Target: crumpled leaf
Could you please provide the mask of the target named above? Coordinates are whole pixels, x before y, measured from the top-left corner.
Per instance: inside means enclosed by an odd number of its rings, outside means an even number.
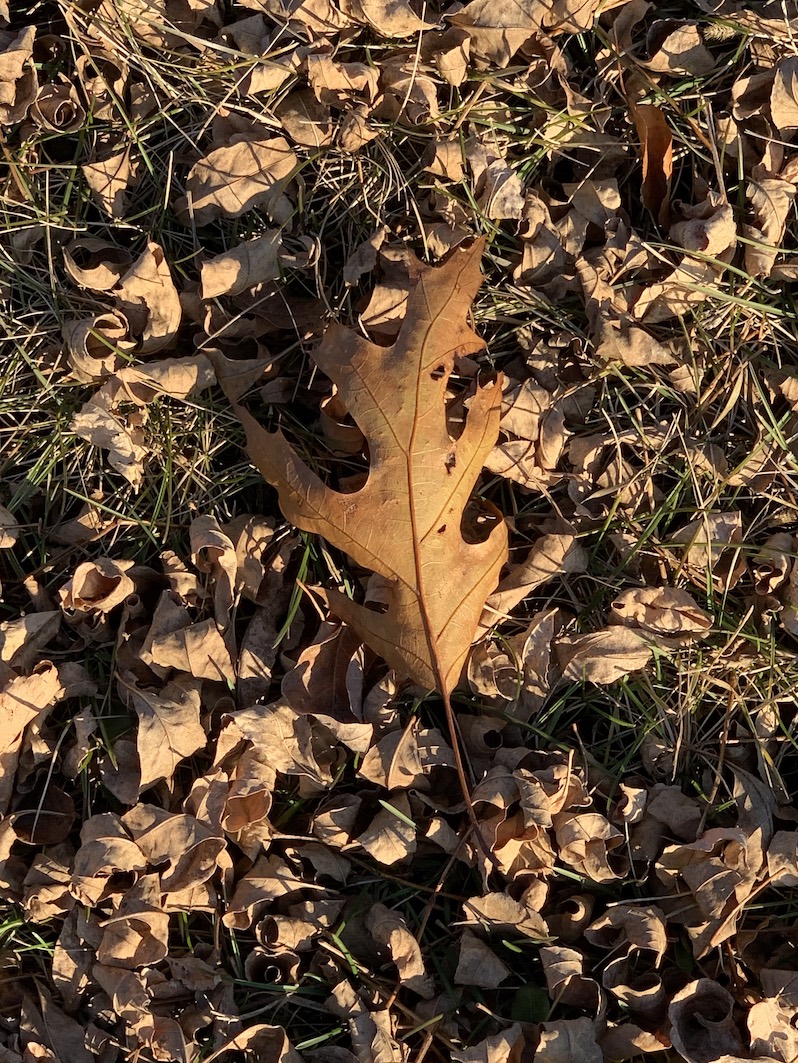
[[[640,141],[643,173],[641,193],[644,206],[661,222],[666,223],[669,215],[669,199],[670,183],[673,170],[673,137],[662,110],[655,105],[634,103],[630,109]]]
[[[216,148],[192,167],[186,182],[188,209],[197,225],[204,226],[220,217],[236,217],[256,207],[262,207],[274,222],[280,223],[287,222],[293,208],[284,192],[297,164],[297,158],[285,138],[248,139],[242,136],[240,140],[235,136],[229,144]]]
[[[451,1058],[459,1063],[521,1063],[526,1043],[522,1029],[518,1022],[497,1034],[489,1036],[469,1048],[453,1051]]]
[[[500,390],[479,387],[471,405],[465,430],[457,441],[451,440],[446,427],[443,396],[455,353],[480,350],[482,341],[465,325],[464,314],[479,285],[479,242],[468,253],[455,253],[446,265],[424,275],[411,294],[406,317],[396,343],[386,351],[339,326],[331,326],[315,356],[318,365],[334,380],[345,404],[370,441],[371,472],[366,487],[350,495],[331,491],[300,460],[281,432],[269,434],[245,410],[235,408],[247,430],[249,452],[264,477],[279,488],[283,512],[296,526],[322,534],[362,565],[374,569],[385,581],[386,613],[372,612],[337,592],[326,592],[331,608],[394,667],[427,688],[450,691],[457,682],[487,596],[495,584],[506,555],[506,527],[499,521],[482,543],[466,543],[459,528],[463,510],[498,429]],[[397,541],[390,529],[394,520],[406,522],[415,531],[407,540]],[[449,590],[454,580],[459,600],[453,604]],[[415,380],[413,393],[407,394],[407,380]]]
[[[670,1035],[674,1049],[689,1063],[708,1063],[715,1060],[738,1060],[748,1056],[733,1017],[734,1000],[730,993],[716,982],[707,978],[701,978],[690,983],[674,995],[668,1009],[668,1015],[671,1026]]]
[[[554,649],[563,680],[573,682],[590,682],[600,685],[612,684],[630,673],[646,667],[652,656],[652,649],[648,642],[638,633],[628,629],[612,627],[585,635],[561,636],[554,641]]]
[[[419,944],[410,931],[403,917],[380,903],[371,906],[366,917],[366,927],[377,944],[387,950],[396,967],[403,986],[425,998],[431,997],[434,992],[434,986],[431,978],[427,975]]]
[[[0,54],[0,125],[8,126],[22,121],[36,97],[38,87],[37,76],[32,57],[36,31],[35,26],[28,26],[23,29],[8,43]]]
[[[681,645],[707,636],[712,628],[712,617],[699,607],[692,595],[680,588],[662,587],[629,588],[612,601],[612,619],[626,626],[637,628],[663,645],[667,645],[674,640]]]
[[[181,321],[182,311],[179,297],[163,250],[159,244],[151,240],[145,249],[121,278],[113,290],[117,307],[129,321],[132,334],[137,338],[137,354],[150,355],[173,345]]]
[[[133,675],[121,676],[122,690],[138,718],[137,744],[142,772],[138,792],[142,792],[160,780],[170,783],[180,762],[205,746],[207,737],[200,723],[200,682],[186,675],[172,680],[160,691],[138,688]]]

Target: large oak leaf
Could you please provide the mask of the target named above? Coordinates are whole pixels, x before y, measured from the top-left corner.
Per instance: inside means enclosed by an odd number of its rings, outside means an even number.
[[[484,343],[469,326],[466,318],[481,281],[480,260],[483,244],[480,240],[467,251],[457,251],[442,267],[425,271],[413,289],[396,343],[382,348],[342,325],[331,325],[314,357],[322,371],[337,385],[339,396],[369,442],[370,470],[366,485],[356,493],[340,493],[326,486],[300,459],[281,432],[269,433],[245,410],[235,407],[247,431],[249,453],[266,480],[277,488],[285,517],[301,529],[321,535],[385,580],[386,612],[373,611],[335,591],[326,592],[331,609],[395,669],[425,687],[449,694],[457,682],[487,597],[494,589],[507,554],[507,529],[498,512],[491,508],[496,522],[484,542],[467,542],[461,528],[463,515],[484,462],[498,438],[502,388],[498,383],[476,388],[462,434],[454,441],[447,430],[446,391],[456,356],[480,351]]]

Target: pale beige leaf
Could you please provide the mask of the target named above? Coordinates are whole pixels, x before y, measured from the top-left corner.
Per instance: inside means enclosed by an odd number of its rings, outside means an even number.
[[[0,623],[0,660],[18,671],[24,671],[34,667],[42,658],[44,648],[58,632],[61,624],[61,613],[57,610],[29,614],[17,619],[10,619]]]
[[[110,311],[85,319],[66,322],[63,328],[63,335],[73,376],[82,383],[93,383],[110,375],[123,364],[123,352],[132,348],[134,344],[129,338],[129,327],[125,318],[118,312]]]
[[[577,1007],[583,1010],[595,1012],[599,1007],[601,995],[598,983],[584,973],[584,955],[577,950],[559,945],[545,946],[540,949],[540,956],[549,995],[552,1001]]]
[[[192,167],[186,182],[189,208],[197,225],[203,226],[221,216],[236,217],[256,207],[262,207],[275,222],[282,223],[288,220],[293,209],[284,192],[297,164],[297,158],[287,141],[282,137],[264,139],[238,139],[211,152]]]
[[[549,936],[547,925],[538,911],[504,893],[489,893],[483,896],[469,898],[463,905],[466,919],[470,923],[477,923],[490,932],[517,933],[536,941],[546,940]]]
[[[63,250],[64,266],[69,276],[79,285],[96,292],[108,292],[117,285],[122,277],[130,267],[133,261],[130,252],[106,241],[95,237],[80,237],[69,242]]]
[[[253,1024],[232,1038],[206,1057],[206,1063],[212,1063],[230,1053],[238,1055],[242,1053],[252,1054],[260,1063],[302,1063],[302,1057],[293,1049],[283,1027],[264,1024]]]
[[[603,1063],[604,1057],[596,1041],[596,1029],[594,1020],[585,1017],[543,1023],[540,1028],[540,1041],[535,1054],[536,1063]]]
[[[673,542],[685,544],[682,560],[683,569],[698,586],[707,587],[708,580],[715,590],[726,591],[735,586],[747,571],[747,564],[741,550],[743,540],[742,515],[740,511],[708,512],[677,531],[672,537]]]
[[[351,18],[370,26],[379,34],[384,37],[404,38],[434,25],[420,18],[408,0],[342,0],[341,7],[342,11]]]
[[[225,848],[225,841],[191,815],[171,814],[155,806],[140,804],[120,819],[151,866],[159,868],[160,886],[164,892],[177,892],[205,882],[216,872],[219,856]]]
[[[603,816],[595,812],[578,813],[564,812],[554,817],[554,825],[559,851],[559,858],[572,867],[580,874],[596,882],[608,882],[623,876],[616,869],[623,861],[615,853],[615,869],[609,862],[610,853],[624,845],[624,836]]]
[[[137,490],[142,484],[144,472],[144,463],[149,451],[143,444],[143,431],[137,426],[129,426],[121,416],[89,400],[72,419],[70,430],[92,445],[109,452],[108,458],[110,465]]]
[[[601,324],[601,328],[596,340],[596,356],[607,361],[617,361],[629,367],[644,368],[650,365],[671,365],[678,360],[674,353],[658,342],[643,329],[624,322],[613,322],[604,320]]]
[[[272,901],[299,891],[308,890],[319,890],[323,888],[307,881],[305,877],[299,877],[279,855],[259,856],[251,870],[240,879],[230,900],[223,918],[225,926],[236,929],[247,929],[263,912]]]
[[[143,876],[125,895],[115,913],[101,924],[102,938],[97,951],[97,962],[110,966],[132,969],[158,964],[168,953],[169,915],[162,909],[157,875]]]
[[[687,1063],[707,1063],[722,1059],[731,1063],[729,1057],[740,1060],[749,1056],[743,1043],[733,1015],[735,1001],[729,992],[715,981],[707,978],[701,978],[690,983],[674,995],[668,1009],[668,1015],[671,1026],[670,1034],[673,1047]]]
[[[643,64],[650,70],[676,77],[682,75],[697,76],[709,73],[716,65],[715,58],[704,45],[698,22],[679,19],[668,19],[654,23],[649,32],[647,42],[650,58]]]
[[[333,379],[347,408],[370,442],[371,471],[365,487],[345,495],[326,487],[298,457],[281,432],[269,434],[244,409],[236,408],[247,430],[249,453],[267,480],[278,487],[284,514],[297,527],[323,535],[358,562],[388,580],[388,610],[382,614],[367,609],[338,592],[327,592],[331,608],[392,666],[428,689],[451,690],[457,682],[484,605],[506,557],[506,525],[498,520],[485,542],[467,544],[461,533],[462,514],[498,430],[500,391],[496,386],[477,389],[462,436],[454,442],[447,431],[444,402],[446,383],[454,365],[454,355],[477,351],[483,343],[467,325],[465,315],[480,283],[479,259],[483,245],[479,241],[466,253],[455,254],[442,268],[428,271],[413,289],[398,340],[391,348],[381,348],[339,325],[332,325],[314,356],[321,369]],[[393,529],[398,520],[413,531],[398,541]],[[459,589],[455,602],[450,594],[453,583]]]
[[[127,597],[135,592],[135,584],[127,572],[133,565],[132,561],[117,560],[103,556],[95,561],[84,562],[79,565],[71,578],[59,592],[62,609],[70,613],[107,613],[121,605]]]
[[[409,799],[403,792],[390,793],[384,803],[387,807],[382,807],[365,830],[354,840],[377,862],[385,866],[391,866],[412,856],[416,849],[416,828],[411,825],[411,811]]]
[[[395,1024],[388,1009],[369,1010],[365,1003],[345,979],[335,985],[326,1005],[330,1012],[346,1021],[358,1063],[407,1063],[408,1057],[406,1047],[395,1039]]]
[[[37,665],[29,676],[13,675],[0,690],[0,812],[5,813],[13,791],[15,774],[24,730],[39,714],[53,705],[63,696],[64,692],[58,670],[50,661],[43,661]]]
[[[15,544],[19,536],[19,523],[13,514],[5,507],[0,504],[0,549],[9,549]]]

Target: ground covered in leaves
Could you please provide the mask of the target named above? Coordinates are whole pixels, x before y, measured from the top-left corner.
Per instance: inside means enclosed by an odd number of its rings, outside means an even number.
[[[52,0],[0,3],[0,901],[0,1059],[5,1063],[256,1060],[266,1063],[597,1063],[622,1060],[798,1059],[798,665],[798,307],[797,4],[628,0]],[[403,488],[395,469],[420,454]],[[472,808],[457,776],[460,751]]]

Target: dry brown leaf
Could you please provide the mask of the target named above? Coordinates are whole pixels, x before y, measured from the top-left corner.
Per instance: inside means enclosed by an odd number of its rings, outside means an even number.
[[[623,876],[608,863],[610,854],[624,845],[624,836],[603,816],[595,811],[578,814],[563,811],[553,818],[560,859],[575,869],[580,874],[596,882],[610,882]],[[616,854],[615,864],[616,868],[623,862],[620,854]]]
[[[470,898],[464,902],[464,910],[467,921],[472,924],[477,922],[488,932],[518,933],[535,941],[545,941],[549,936],[547,925],[538,911],[527,903],[516,900],[506,893],[489,893],[484,896]]]
[[[330,56],[321,54],[307,56],[308,81],[318,101],[327,105],[343,109],[351,102],[353,97],[363,94],[369,102],[376,96],[379,77],[378,71],[370,66],[360,62],[344,63],[334,61]]]
[[[226,295],[236,295],[256,285],[279,276],[282,257],[282,233],[280,229],[272,229],[260,236],[241,243],[229,251],[220,254],[202,264],[200,295],[202,299],[211,299]]]
[[[302,1063],[302,1058],[292,1047],[283,1027],[261,1024],[254,1024],[232,1038],[206,1057],[205,1063],[212,1063],[229,1053],[252,1053],[260,1063]]]
[[[416,838],[417,830],[412,824],[410,800],[404,792],[388,793],[387,800],[380,800],[381,808],[366,829],[354,839],[375,861],[385,866],[391,866],[412,856],[416,850],[417,842]]]
[[[445,266],[427,272],[414,288],[397,342],[390,348],[380,348],[340,325],[332,325],[314,356],[321,369],[334,380],[346,405],[370,442],[371,471],[365,488],[343,495],[328,488],[300,461],[282,433],[268,434],[246,411],[236,408],[245,426],[250,454],[265,478],[279,489],[282,509],[295,526],[324,535],[359,564],[372,569],[386,581],[387,613],[372,612],[337,592],[327,592],[330,607],[395,668],[428,689],[452,690],[457,683],[484,605],[506,557],[506,527],[495,512],[496,525],[483,543],[466,543],[460,529],[462,514],[498,430],[500,395],[498,386],[477,389],[462,436],[453,442],[446,428],[444,394],[455,355],[479,351],[483,343],[467,325],[464,316],[480,284],[481,241],[465,253],[455,253]],[[392,530],[397,520],[414,529],[411,536],[397,540]],[[452,603],[450,588],[458,586],[457,601]]]
[[[122,277],[113,290],[117,307],[129,321],[131,332],[138,340],[136,351],[142,355],[150,355],[173,345],[181,322],[182,312],[180,301],[164,252],[160,245],[151,241]]]
[[[29,26],[19,31],[10,41],[4,40],[5,47],[0,54],[0,125],[8,126],[21,122],[36,98],[38,86],[36,71],[32,57],[36,31],[35,26]]]
[[[130,252],[106,241],[92,237],[83,237],[70,241],[63,250],[65,272],[79,285],[99,293],[110,292],[117,284],[130,267],[133,261]]]
[[[554,643],[556,657],[563,680],[573,682],[591,682],[601,686],[614,683],[625,676],[646,666],[652,655],[652,648],[642,636],[631,630],[618,628],[609,628],[589,634],[558,637]]]
[[[716,60],[704,45],[698,22],[689,20],[665,19],[654,23],[647,35],[647,45],[650,58],[642,64],[649,70],[673,76],[697,76],[709,73],[716,66]]]
[[[119,118],[123,108],[124,97],[129,78],[129,68],[126,62],[113,51],[93,44],[83,44],[87,49],[86,53],[77,57],[75,61],[75,70],[86,98],[91,102],[91,116],[100,121],[111,121]]]
[[[330,1012],[346,1021],[358,1063],[408,1063],[407,1048],[395,1039],[395,1022],[388,1008],[369,1010],[364,1002],[346,980],[342,980],[333,988],[331,997],[327,1000],[326,1005]]]
[[[0,811],[5,812],[12,794],[16,769],[25,728],[41,713],[48,709],[65,695],[57,667],[47,660],[38,664],[29,676],[12,675],[0,689],[0,764]]]
[[[549,995],[553,1003],[570,1005],[594,1013],[599,1009],[601,991],[595,979],[586,976],[584,972],[585,957],[578,950],[557,945],[540,948],[540,956]]]
[[[667,224],[669,215],[669,199],[670,185],[673,169],[673,136],[661,108],[651,104],[631,104],[631,112],[640,141],[643,173],[641,193],[644,206],[663,224]]]
[[[460,940],[457,967],[454,976],[455,985],[475,986],[488,989],[495,989],[512,974],[511,970],[486,943],[469,930],[464,930]]]
[[[74,86],[66,82],[58,84],[52,83],[41,87],[30,109],[30,116],[37,125],[50,132],[66,134],[76,132],[85,123],[86,114]]]
[[[200,723],[200,681],[187,676],[181,676],[171,681],[159,691],[138,688],[133,675],[128,674],[119,678],[122,692],[139,718],[137,744],[141,766],[140,793],[162,779],[170,784],[179,763],[205,746],[207,737]]]
[[[380,35],[384,37],[404,38],[435,25],[421,19],[408,0],[341,0],[341,10],[349,17],[370,26]]]
[[[82,614],[107,613],[123,604],[126,598],[135,592],[135,583],[127,573],[133,565],[132,561],[118,561],[111,558],[103,557],[94,561],[84,562],[79,565],[71,578],[58,593],[62,608],[69,614]]]
[[[746,271],[756,277],[769,277],[784,239],[787,219],[792,210],[796,195],[796,184],[773,176],[764,176],[750,182],[745,192],[753,215],[752,224],[744,226],[745,245],[744,264]]]
[[[204,226],[219,217],[236,217],[260,205],[277,224],[287,222],[294,208],[284,193],[297,164],[297,158],[285,138],[250,139],[234,137],[228,145],[215,149],[193,166],[188,176],[186,184],[189,210],[197,226]]]
[[[692,595],[680,588],[662,587],[632,588],[621,593],[612,603],[612,620],[629,627],[637,628],[665,647],[674,642],[685,644],[707,636],[712,628],[712,618],[699,607]]]
[[[123,351],[130,349],[136,345],[128,339],[129,329],[127,321],[120,313],[109,311],[90,318],[66,322],[63,329],[63,333],[73,374],[80,383],[91,383],[99,381],[115,372],[123,363]]]
[[[713,1061],[735,1062],[748,1057],[733,1015],[735,1001],[729,992],[716,982],[707,978],[702,978],[690,983],[674,995],[668,1009],[668,1016],[671,1024],[670,1035],[674,1049],[689,1063],[709,1063]]]
[[[776,66],[770,98],[770,111],[773,122],[779,132],[786,130],[798,128],[798,59],[793,56],[787,56]]]
[[[100,159],[82,165],[81,169],[92,194],[94,201],[107,216],[114,220],[123,220],[129,209],[129,198],[127,193],[136,176],[136,167],[131,157],[131,150],[129,145]]]
[[[742,518],[740,511],[707,513],[678,530],[672,537],[672,541],[686,545],[682,558],[682,567],[691,580],[705,589],[709,583],[716,591],[725,592],[733,588],[747,571],[747,564],[741,550],[743,541]]]
[[[7,620],[0,623],[0,660],[18,672],[28,671],[41,661],[45,647],[58,632],[61,624],[61,613],[57,611],[46,611],[38,613],[32,613],[16,619]]]
[[[420,947],[417,941],[408,928],[405,920],[400,914],[377,902],[371,906],[366,917],[366,927],[377,945],[388,952],[390,960],[395,964],[402,986],[411,990],[427,1000],[434,994],[434,982],[426,973]]]
[[[535,1054],[536,1063],[603,1063],[604,1056],[596,1041],[596,1025],[594,1020],[585,1017],[543,1023],[540,1028],[540,1041]]]
[[[238,882],[222,920],[227,927],[242,930],[248,928],[262,915],[268,905],[276,899],[301,891],[319,890],[323,888],[296,874],[284,860],[275,855],[261,855],[252,868]]]
[[[618,361],[629,367],[644,368],[650,365],[673,365],[677,360],[677,356],[669,349],[655,340],[648,332],[625,321],[614,321],[602,320],[596,340],[596,357],[608,361]]]
[[[0,505],[0,549],[9,549],[13,547],[19,536],[19,523],[13,514],[4,506]]]
[[[158,964],[168,953],[169,914],[162,908],[158,874],[143,877],[126,892],[114,914],[101,924],[102,938],[97,949],[97,961],[108,966],[133,969]]]
[[[451,1058],[459,1063],[521,1063],[525,1053],[526,1041],[520,1024],[515,1024],[497,1034],[489,1036],[469,1048],[453,1051]]]

